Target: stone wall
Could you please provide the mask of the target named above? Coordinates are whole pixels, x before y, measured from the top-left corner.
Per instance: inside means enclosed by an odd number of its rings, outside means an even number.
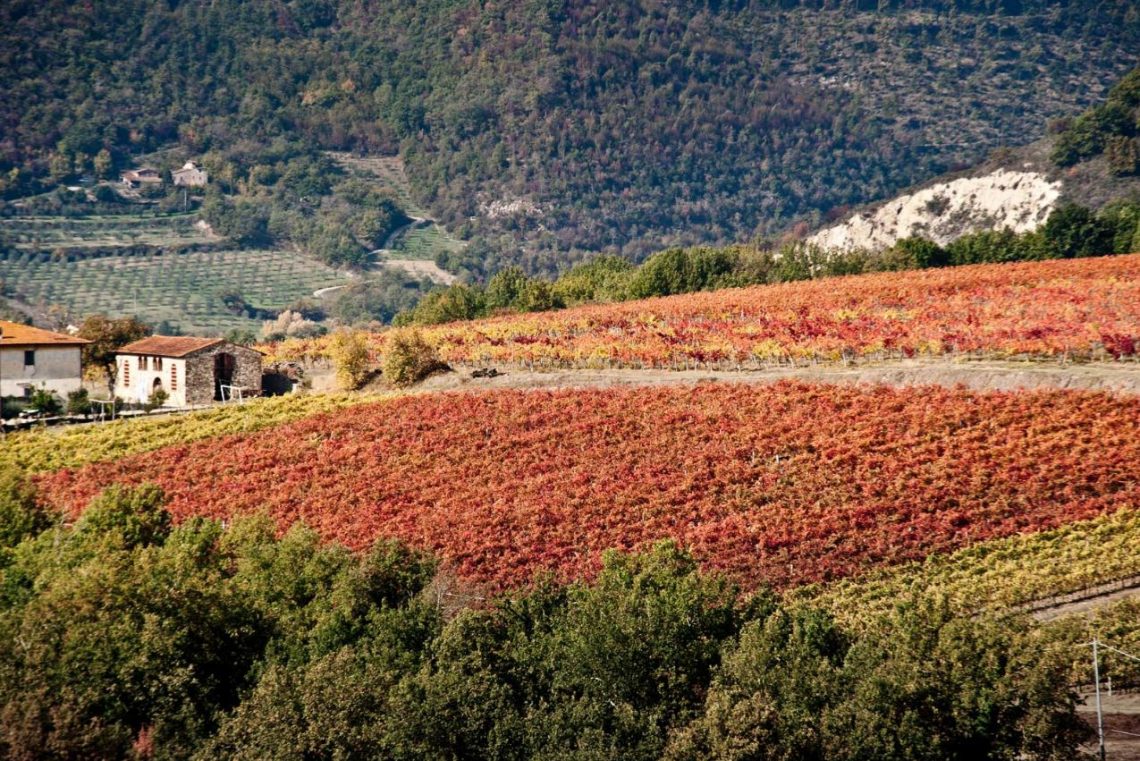
[[[215,357],[219,354],[228,353],[235,358],[235,367],[232,385],[245,387],[249,396],[261,391],[262,355],[254,350],[228,343],[223,343],[200,351],[186,358],[186,403],[192,405],[210,404],[215,401]]]

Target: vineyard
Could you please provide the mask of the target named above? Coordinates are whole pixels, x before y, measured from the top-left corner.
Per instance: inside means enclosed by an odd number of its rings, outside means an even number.
[[[220,334],[234,328],[260,329],[260,322],[228,310],[221,296],[227,292],[239,292],[247,302],[262,308],[281,308],[326,286],[341,284],[345,281],[334,269],[295,252],[250,250],[162,252],[61,261],[46,255],[28,254],[0,260],[0,280],[23,301],[33,304],[58,304],[78,316],[101,312],[111,315],[134,314],[153,325],[165,320],[180,327],[184,333]]]
[[[0,469],[32,474],[114,460],[175,445],[198,441],[235,433],[247,433],[298,420],[310,416],[376,400],[382,397],[344,394],[322,394],[318,395],[294,395],[255,399],[240,405],[230,405],[174,416],[126,419],[90,426],[34,429],[0,439]]]
[[[824,606],[840,619],[855,621],[884,613],[909,595],[936,594],[945,598],[957,611],[967,614],[982,610],[1011,610],[1018,606],[1088,589],[1104,582],[1140,576],[1140,559],[1134,551],[1140,539],[1140,510],[1125,508],[1091,520],[1076,522],[1037,533],[1023,534],[973,545],[949,554],[934,554],[920,561],[825,585],[810,585],[794,589],[790,598]]]
[[[141,214],[74,217],[54,216],[0,218],[0,243],[21,252],[42,252],[47,253],[77,249],[89,250],[134,247],[153,247],[174,248],[215,243],[220,239],[197,227],[198,217],[195,213],[179,214]]]
[[[425,225],[413,225],[406,228],[392,240],[390,250],[385,254],[388,259],[434,260],[437,253],[444,251],[457,251],[463,249],[463,243],[449,236],[437,225],[433,223]]]
[[[1140,344],[1140,255],[976,266],[859,276],[717,291],[436,326],[424,329],[425,336],[438,347],[444,360],[455,363],[510,363],[542,368],[572,367],[751,368],[793,363],[834,362],[933,356],[1053,358],[1062,360],[1135,358]],[[318,357],[327,351],[321,341],[285,343],[272,351],[282,358]],[[378,350],[383,351],[384,333],[374,339]]]
[[[767,582],[781,588],[840,579],[1019,534],[1043,531],[1140,508],[1140,400],[1073,392],[982,393],[930,388],[894,390],[783,383],[764,387],[705,385],[688,388],[462,394],[408,397],[324,414],[252,433],[230,435],[39,476],[39,485],[51,505],[76,511],[107,484],[155,482],[168,492],[172,512],[178,517],[266,511],[283,525],[302,519],[324,536],[361,549],[380,536],[395,536],[440,553],[466,579],[499,588],[520,584],[544,569],[566,579],[595,570],[603,549],[638,547],[662,537],[675,537],[708,566],[751,586]]]

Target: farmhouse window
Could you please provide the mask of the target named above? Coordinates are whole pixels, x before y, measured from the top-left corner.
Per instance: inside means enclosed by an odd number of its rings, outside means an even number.
[[[171,391],[177,391],[178,387],[177,374],[177,365],[171,365],[170,385]]]
[[[156,357],[154,360],[154,370],[159,371],[163,370],[163,359],[160,357]]]
[[[149,361],[148,357],[139,357],[139,367],[140,371],[149,370]]]
[[[130,383],[130,363],[129,358],[125,358],[123,362],[123,384],[128,387]]]
[[[34,350],[26,350],[24,353],[24,364],[27,368],[29,366],[34,367],[36,363]]]

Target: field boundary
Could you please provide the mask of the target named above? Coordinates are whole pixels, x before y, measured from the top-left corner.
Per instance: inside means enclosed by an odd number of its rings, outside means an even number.
[[[764,369],[730,370],[582,369],[534,370],[502,363],[489,363],[502,371],[492,378],[471,378],[471,372],[488,364],[453,364],[456,372],[434,376],[420,387],[430,391],[466,388],[543,388],[689,384],[704,382],[773,383],[783,380],[813,381],[851,385],[867,384],[900,387],[923,385],[962,386],[977,390],[1061,389],[1111,392],[1129,395],[1140,395],[1140,362],[1059,363],[933,359],[888,361],[845,366],[841,365],[787,366]]]
[[[1008,610],[1012,613],[1027,613],[1040,622],[1048,622],[1076,613],[1098,608],[1111,602],[1140,595],[1140,574],[1134,574],[1074,591],[1032,601],[1013,606]]]

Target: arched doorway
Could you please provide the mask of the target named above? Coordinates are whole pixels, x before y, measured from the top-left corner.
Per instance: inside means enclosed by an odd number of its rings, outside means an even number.
[[[214,370],[215,382],[215,393],[214,397],[215,401],[220,401],[223,399],[222,390],[222,386],[227,385],[233,385],[233,381],[236,365],[235,357],[231,354],[225,352],[216,354],[214,362],[215,366]]]

